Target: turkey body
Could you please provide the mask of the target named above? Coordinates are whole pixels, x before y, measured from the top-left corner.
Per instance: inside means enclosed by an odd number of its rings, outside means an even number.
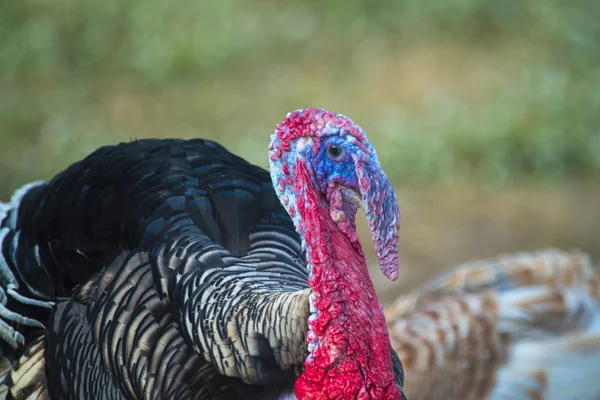
[[[405,391],[409,399],[473,399],[590,400],[600,398],[600,311],[599,294],[600,272],[587,255],[579,252],[567,252],[550,249],[535,252],[512,254],[462,265],[399,298],[385,310],[393,348],[398,352],[406,372]]]
[[[143,140],[101,148],[48,181],[31,185],[18,192],[0,216],[4,284],[1,299],[11,312],[29,319],[28,325],[3,318],[5,336],[12,339],[12,346],[3,345],[0,394],[13,398],[92,399],[259,399],[293,398],[293,386],[308,355],[306,338],[310,291],[304,253],[293,223],[277,198],[268,172],[232,154],[213,141],[199,140]],[[391,352],[397,384],[402,385],[402,368],[396,353]],[[18,298],[6,295],[9,280]]]
[[[100,149],[47,182],[36,182],[16,192],[10,204],[0,207],[0,332],[4,333],[0,357],[0,398],[97,399],[294,399],[293,386],[307,356],[306,333],[310,309],[305,256],[293,223],[276,196],[268,172],[235,156],[214,142],[202,140],[144,140]],[[542,250],[463,265],[402,297],[385,310],[394,351],[392,355],[397,383],[403,386],[403,363],[406,368],[406,392],[411,399],[599,399],[600,338],[598,272],[586,255]]]

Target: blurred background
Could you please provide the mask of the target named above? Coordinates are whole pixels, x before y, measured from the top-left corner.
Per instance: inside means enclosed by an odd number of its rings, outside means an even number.
[[[0,0],[0,200],[8,200],[14,189],[31,180],[50,177],[100,146],[143,137],[213,138],[250,161],[267,167],[268,136],[287,112],[302,107],[321,107],[349,116],[364,128],[380,154],[382,165],[396,187],[403,215],[400,248],[404,276],[400,283],[385,283],[380,273],[372,275],[381,294],[387,298],[426,280],[442,269],[475,258],[543,247],[578,248],[600,257],[600,3],[596,0],[451,0],[432,2],[418,0],[260,1],[228,0],[181,1],[151,0]],[[369,259],[373,261],[370,240],[363,236]]]

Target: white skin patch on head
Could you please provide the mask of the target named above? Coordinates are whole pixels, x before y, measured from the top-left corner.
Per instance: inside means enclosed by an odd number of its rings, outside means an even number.
[[[313,144],[313,138],[311,137],[302,137],[297,140],[297,142],[296,147],[298,151],[302,151],[306,146],[312,146]]]

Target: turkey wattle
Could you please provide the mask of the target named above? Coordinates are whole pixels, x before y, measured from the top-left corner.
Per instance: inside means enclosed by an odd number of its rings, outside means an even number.
[[[0,210],[0,303],[0,334],[10,346],[2,346],[5,369],[0,368],[1,385],[14,396],[35,394],[49,398],[248,399],[288,398],[294,391],[298,399],[400,399],[403,371],[397,355],[391,348],[385,319],[367,271],[354,220],[358,206],[364,206],[382,271],[391,279],[396,279],[399,212],[393,189],[381,169],[375,150],[361,129],[348,118],[318,109],[302,109],[289,114],[272,135],[270,149],[271,174],[236,157],[214,142],[202,140],[144,140],[101,148],[51,179],[25,188]]]

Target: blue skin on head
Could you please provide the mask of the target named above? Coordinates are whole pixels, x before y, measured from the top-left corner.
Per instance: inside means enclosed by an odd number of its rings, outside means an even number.
[[[393,188],[380,166],[375,150],[360,128],[347,118],[320,110],[312,109],[289,114],[272,137],[271,152],[271,174],[276,190],[298,227],[300,216],[295,206],[297,197],[304,194],[294,192],[291,187],[284,183],[287,177],[284,168],[288,168],[290,177],[294,180],[292,166],[302,159],[310,170],[308,175],[312,185],[320,191],[324,200],[328,201],[332,219],[337,222],[340,229],[354,240],[358,238],[354,226],[354,218],[358,203],[364,207],[382,272],[390,279],[395,280],[398,276],[398,255],[397,250],[400,215]]]
[[[315,157],[309,149],[305,150],[305,157],[312,166],[315,180],[322,193],[327,193],[329,187],[336,184],[341,185],[358,190],[358,180],[355,168],[355,164],[351,154],[361,151],[358,146],[350,144],[344,136],[332,136],[323,141]]]

